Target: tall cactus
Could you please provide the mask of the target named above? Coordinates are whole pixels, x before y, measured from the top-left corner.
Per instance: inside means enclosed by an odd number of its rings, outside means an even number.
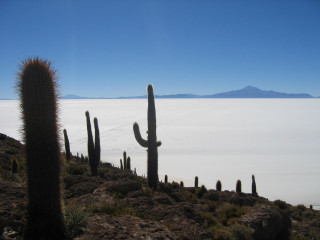
[[[100,163],[101,159],[101,154],[100,137],[98,122],[98,119],[96,118],[94,118],[95,135],[94,152],[94,160],[95,176],[99,175],[98,174],[98,167]]]
[[[69,161],[71,158],[70,146],[69,139],[67,134],[67,130],[65,128],[63,131],[64,134],[65,148],[67,161]]]
[[[253,195],[257,195],[256,186],[255,177],[256,176],[252,175],[252,193]]]
[[[158,148],[162,143],[157,141],[156,128],[156,112],[154,100],[153,86],[150,83],[147,87],[148,97],[148,136],[147,140],[143,139],[141,136],[138,123],[134,122],[133,128],[134,134],[137,141],[141,146],[147,148],[148,156],[147,164],[148,186],[155,190],[157,189],[158,181]]]
[[[50,62],[36,58],[25,60],[22,66],[17,85],[19,92],[21,103],[20,103],[23,121],[24,139],[26,148],[26,152],[28,197],[27,220],[25,231],[24,240],[42,240],[65,239],[63,217],[61,209],[60,176],[60,166],[61,162],[60,155],[60,148],[58,139],[57,110],[56,76],[55,71],[51,66]]]
[[[97,176],[95,175],[94,164],[94,145],[92,132],[90,119],[90,115],[88,111],[85,112],[87,126],[87,130],[88,140],[87,144],[88,150],[88,155],[90,167],[92,177],[93,176]]]

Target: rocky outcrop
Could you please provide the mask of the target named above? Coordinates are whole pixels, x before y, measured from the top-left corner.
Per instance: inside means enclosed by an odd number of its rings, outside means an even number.
[[[276,207],[268,205],[256,205],[245,215],[240,219],[241,223],[247,225],[255,230],[253,236],[255,240],[285,240],[289,239],[291,223],[291,221],[287,215],[283,211]]]

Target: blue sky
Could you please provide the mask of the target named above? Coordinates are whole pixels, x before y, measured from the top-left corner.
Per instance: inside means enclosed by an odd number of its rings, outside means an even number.
[[[307,93],[320,97],[320,0],[278,0],[262,1],[236,0],[220,1],[216,0],[190,1],[165,0],[161,1],[106,1],[73,0],[55,1],[32,1],[0,0],[0,98],[16,98],[14,86],[18,65],[27,57],[38,56],[52,61],[59,74],[60,91],[62,95],[75,94],[82,96],[103,97],[133,96],[146,94],[146,84],[153,83],[156,94],[190,93],[201,94],[209,94],[238,89],[251,85],[264,89],[293,93]]]

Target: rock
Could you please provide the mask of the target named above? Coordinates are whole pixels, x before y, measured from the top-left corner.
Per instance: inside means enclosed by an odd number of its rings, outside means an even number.
[[[130,181],[126,181],[112,182],[107,184],[106,189],[107,191],[119,193],[125,195],[126,195],[130,192],[138,191],[138,190],[142,189],[142,188],[141,184],[133,180],[128,180]]]
[[[85,240],[120,239],[130,239],[147,240],[151,239],[172,240],[178,239],[174,234],[169,231],[166,227],[155,222],[147,221],[129,215],[116,217],[116,216],[105,215],[99,214],[101,215],[96,215],[90,220],[90,225],[83,235],[74,240]]]
[[[259,240],[289,240],[289,231],[291,227],[291,221],[284,211],[272,206],[268,205],[255,205],[248,213],[241,217],[240,222],[243,224],[247,225],[255,230],[253,235],[254,239]]]

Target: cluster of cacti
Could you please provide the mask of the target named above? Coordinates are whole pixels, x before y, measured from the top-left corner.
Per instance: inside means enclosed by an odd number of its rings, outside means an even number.
[[[242,192],[241,181],[242,180],[237,180],[236,187],[236,193],[241,193]]]
[[[131,159],[128,155],[128,158],[127,155],[125,151],[123,153],[123,162],[121,158],[120,160],[120,168],[123,170],[131,170]]]
[[[216,189],[217,191],[221,191],[222,189],[222,185],[220,180],[218,180],[216,184]]]
[[[195,179],[195,188],[198,188],[198,176],[196,176]]]
[[[68,136],[67,131],[65,128],[63,131],[64,135],[65,147],[66,157],[68,162],[71,158],[70,145]]]
[[[94,118],[95,136],[95,142],[94,144],[93,137],[91,127],[90,116],[88,111],[85,112],[85,113],[87,125],[88,144],[88,153],[89,163],[92,177],[93,176],[97,176],[98,174],[98,168],[100,161],[100,154],[101,150],[100,145],[100,136],[99,131],[98,122],[97,118]]]
[[[161,142],[157,141],[156,128],[156,111],[155,107],[154,98],[153,88],[151,84],[147,85],[148,99],[148,132],[147,130],[148,135],[147,140],[143,139],[141,136],[138,123],[134,123],[133,128],[134,134],[137,141],[141,146],[147,148],[148,156],[147,164],[147,168],[148,186],[155,190],[157,189],[158,181],[158,148],[161,144]]]
[[[49,62],[37,58],[26,60],[21,68],[19,75],[18,87],[20,96],[26,154],[28,195],[27,222],[25,229],[24,240],[56,239],[65,239],[63,215],[61,209],[60,186],[60,149],[58,137],[57,110],[56,75]]]

